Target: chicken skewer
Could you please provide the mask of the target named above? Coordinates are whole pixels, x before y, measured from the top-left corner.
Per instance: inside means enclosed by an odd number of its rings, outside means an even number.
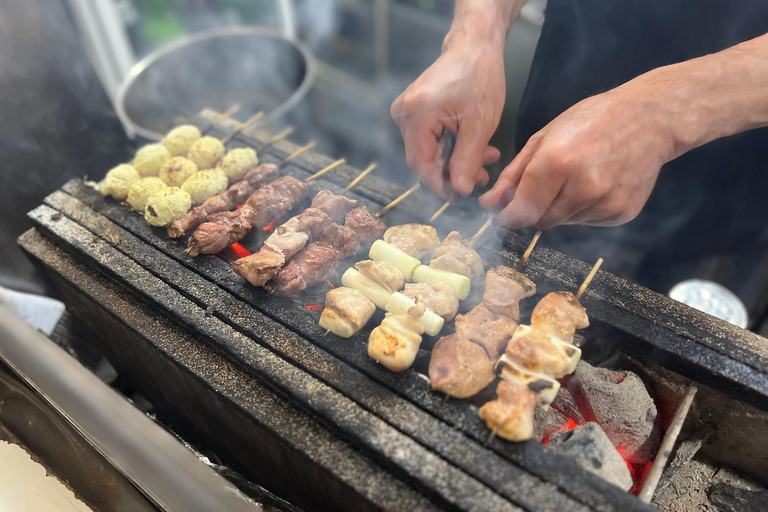
[[[559,388],[559,384],[555,379],[560,378],[573,371],[580,357],[580,350],[572,344],[575,330],[587,327],[589,322],[586,312],[579,300],[602,263],[600,258],[585,280],[576,296],[569,292],[553,292],[541,299],[531,314],[531,326],[519,326],[497,365],[502,382],[497,387],[498,399],[487,403],[478,412],[492,431],[492,435],[498,435],[508,440],[519,441],[531,439],[533,431],[533,415],[536,405],[547,405],[553,400]]]
[[[283,267],[291,258],[302,250],[310,240],[318,240],[329,225],[346,217],[357,204],[357,200],[350,200],[342,195],[335,195],[328,191],[320,191],[313,200],[312,206],[300,214],[290,219],[271,234],[260,251],[235,261],[232,266],[236,273],[247,279],[253,286],[263,286],[278,274]],[[330,255],[335,268],[335,251],[332,247],[316,246],[312,254],[317,251],[324,253],[326,258]],[[375,169],[374,163],[362,173],[366,175]]]
[[[206,221],[207,217],[215,213],[234,210],[238,205],[242,204],[261,186],[272,181],[279,176],[279,168],[309,149],[311,147],[304,146],[277,164],[265,163],[252,168],[246,172],[240,180],[234,183],[226,190],[205,200],[202,204],[192,209],[183,217],[172,222],[168,229],[168,235],[172,238],[178,238],[194,230]],[[271,138],[262,148],[274,143],[292,133],[292,126]]]

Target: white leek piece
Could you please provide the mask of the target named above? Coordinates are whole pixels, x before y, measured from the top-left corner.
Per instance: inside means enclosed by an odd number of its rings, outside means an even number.
[[[455,293],[459,300],[465,300],[469,294],[471,285],[470,279],[466,276],[447,271],[435,269],[424,265],[419,265],[413,272],[412,280],[416,282],[432,284],[443,283],[450,287],[453,292]]]
[[[421,261],[409,255],[397,247],[382,240],[377,240],[372,245],[369,252],[369,257],[375,261],[386,261],[399,269],[403,274],[406,281],[411,281],[414,270],[421,265]]]
[[[408,314],[409,311],[416,307],[415,301],[411,298],[399,292],[396,292],[391,295],[384,308],[388,312],[398,314]],[[431,336],[435,336],[439,334],[444,324],[444,319],[429,309],[425,309],[424,313],[419,319],[425,333]]]
[[[376,282],[351,267],[342,276],[342,284],[347,287],[355,289],[359,291],[379,308],[384,309],[387,302],[392,293]]]

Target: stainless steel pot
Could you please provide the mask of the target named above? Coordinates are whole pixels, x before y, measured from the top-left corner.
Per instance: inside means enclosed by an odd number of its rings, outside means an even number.
[[[262,110],[267,114],[257,125],[266,125],[281,117],[303,99],[314,81],[316,70],[314,58],[301,43],[290,40],[274,30],[255,27],[228,27],[197,33],[177,41],[154,52],[135,65],[118,92],[117,113],[130,135],[137,134],[148,139],[159,140],[174,126],[179,115],[192,115],[205,108],[224,111],[236,102],[243,106],[243,116]]]

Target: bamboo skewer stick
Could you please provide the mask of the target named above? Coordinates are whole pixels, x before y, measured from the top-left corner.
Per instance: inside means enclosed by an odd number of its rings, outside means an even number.
[[[420,187],[420,183],[418,183],[412,187],[405,192],[400,196],[394,200],[377,213],[374,215],[378,218],[385,214],[385,213],[398,204],[406,198],[413,192]]]
[[[492,223],[495,217],[495,216],[491,215],[488,219],[481,227],[476,234],[469,239],[469,247],[472,248],[480,237],[485,233]]]
[[[257,149],[263,149],[268,146],[273,144],[293,133],[295,129],[291,124],[283,130],[269,139],[266,143]]]
[[[430,219],[430,223],[432,223],[452,204],[452,200],[447,200],[441,207]]]
[[[228,109],[224,112],[220,114],[213,119],[206,125],[201,129],[202,134],[212,128],[219,123],[228,118],[241,109],[241,105],[239,103],[235,103]]]
[[[576,299],[579,300],[585,291],[603,262],[603,258],[599,258],[589,273],[580,287],[576,295]]]
[[[347,161],[343,158],[341,158],[309,177],[304,181],[309,182],[314,180],[336,168],[344,164]]]
[[[516,266],[516,271],[521,271],[531,254],[542,233],[542,230],[538,230],[529,244],[526,250]]]
[[[341,195],[343,195],[347,192],[353,188],[369,174],[375,170],[377,166],[377,163],[372,163],[359,175],[342,191]]]
[[[259,110],[256,114],[246,121],[242,123],[231,133],[222,139],[221,140],[222,144],[226,145],[234,136],[263,117],[265,112]]]

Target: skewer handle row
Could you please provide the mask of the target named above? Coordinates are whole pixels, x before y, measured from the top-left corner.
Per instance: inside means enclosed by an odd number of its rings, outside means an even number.
[[[347,161],[343,158],[341,158],[309,177],[304,181],[310,182],[320,177],[334,169],[344,164]],[[286,162],[298,155],[295,153],[288,158],[283,162]]]
[[[440,208],[430,219],[430,223],[432,223],[453,203],[450,199],[443,204]]]
[[[529,244],[526,250],[517,265],[515,270],[519,271],[523,268],[531,254],[542,233],[542,230],[538,230]]]
[[[580,287],[576,295],[576,300],[580,299],[583,294],[586,290],[598,270],[603,263],[603,259],[599,258],[589,273]]]
[[[371,173],[376,169],[377,165],[376,163],[371,163],[364,171],[351,182],[347,186],[343,191],[342,195],[349,191],[362,181],[365,177]]]
[[[412,193],[420,187],[420,183],[418,183],[412,187],[402,194],[397,198],[390,203],[377,213],[374,215],[378,218],[385,214],[385,213],[398,204],[406,198]]]
[[[264,116],[264,112],[259,110],[256,114],[246,121],[242,123],[231,133],[222,139],[221,140],[222,144],[227,144],[234,136],[260,119]]]

